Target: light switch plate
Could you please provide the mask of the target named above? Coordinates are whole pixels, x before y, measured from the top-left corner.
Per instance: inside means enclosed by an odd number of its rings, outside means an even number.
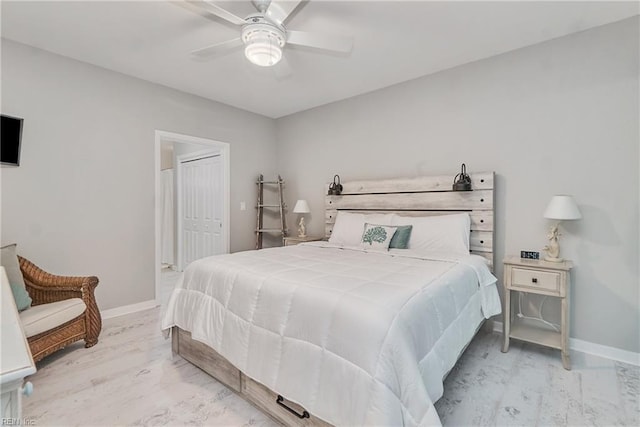
[[[531,259],[538,260],[540,255],[540,253],[535,251],[521,251],[521,258],[524,259]]]

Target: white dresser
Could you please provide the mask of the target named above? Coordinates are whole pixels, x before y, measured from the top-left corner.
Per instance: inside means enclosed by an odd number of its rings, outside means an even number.
[[[0,416],[3,425],[24,425],[25,423],[22,417],[21,404],[22,394],[31,395],[32,385],[28,382],[23,386],[24,378],[35,373],[36,369],[22,326],[4,267],[0,267],[1,295],[1,330],[0,353],[0,385],[1,397]]]

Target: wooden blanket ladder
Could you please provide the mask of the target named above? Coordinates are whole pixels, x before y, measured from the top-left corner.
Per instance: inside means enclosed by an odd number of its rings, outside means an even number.
[[[263,176],[261,173],[257,181],[258,188],[257,211],[256,242],[256,249],[262,249],[264,233],[276,233],[281,235],[284,243],[284,239],[287,235],[287,231],[285,213],[285,204],[283,194],[283,188],[284,182],[279,174],[276,181],[265,181]],[[280,228],[264,228],[264,208],[269,209],[277,209],[280,217]],[[278,194],[278,203],[265,203],[264,196],[264,185],[276,185]]]

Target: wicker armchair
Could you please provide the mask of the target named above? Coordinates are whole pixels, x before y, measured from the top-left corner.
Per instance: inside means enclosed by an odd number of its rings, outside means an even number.
[[[28,340],[34,361],[39,361],[44,357],[76,341],[84,339],[86,348],[96,345],[101,330],[102,320],[94,296],[94,290],[98,283],[98,278],[94,276],[84,277],[69,277],[53,275],[44,271],[23,257],[18,256],[21,271],[23,275],[27,291],[32,299],[32,306],[55,302],[72,298],[81,298],[87,307],[84,313],[65,323],[42,333],[29,337]]]

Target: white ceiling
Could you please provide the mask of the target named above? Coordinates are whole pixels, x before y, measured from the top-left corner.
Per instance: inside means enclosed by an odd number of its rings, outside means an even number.
[[[353,52],[347,56],[333,55],[310,49],[286,46],[284,53],[294,73],[285,78],[277,78],[272,69],[254,66],[245,59],[242,50],[204,62],[191,59],[189,51],[239,36],[239,28],[220,19],[199,15],[182,2],[147,1],[15,2],[2,0],[1,5],[1,31],[3,37],[274,118],[280,117],[505,52],[636,15],[640,11],[638,2],[523,2],[331,1],[313,0],[301,4],[285,25],[291,29],[354,36]],[[248,0],[218,3],[241,17],[256,11]]]

